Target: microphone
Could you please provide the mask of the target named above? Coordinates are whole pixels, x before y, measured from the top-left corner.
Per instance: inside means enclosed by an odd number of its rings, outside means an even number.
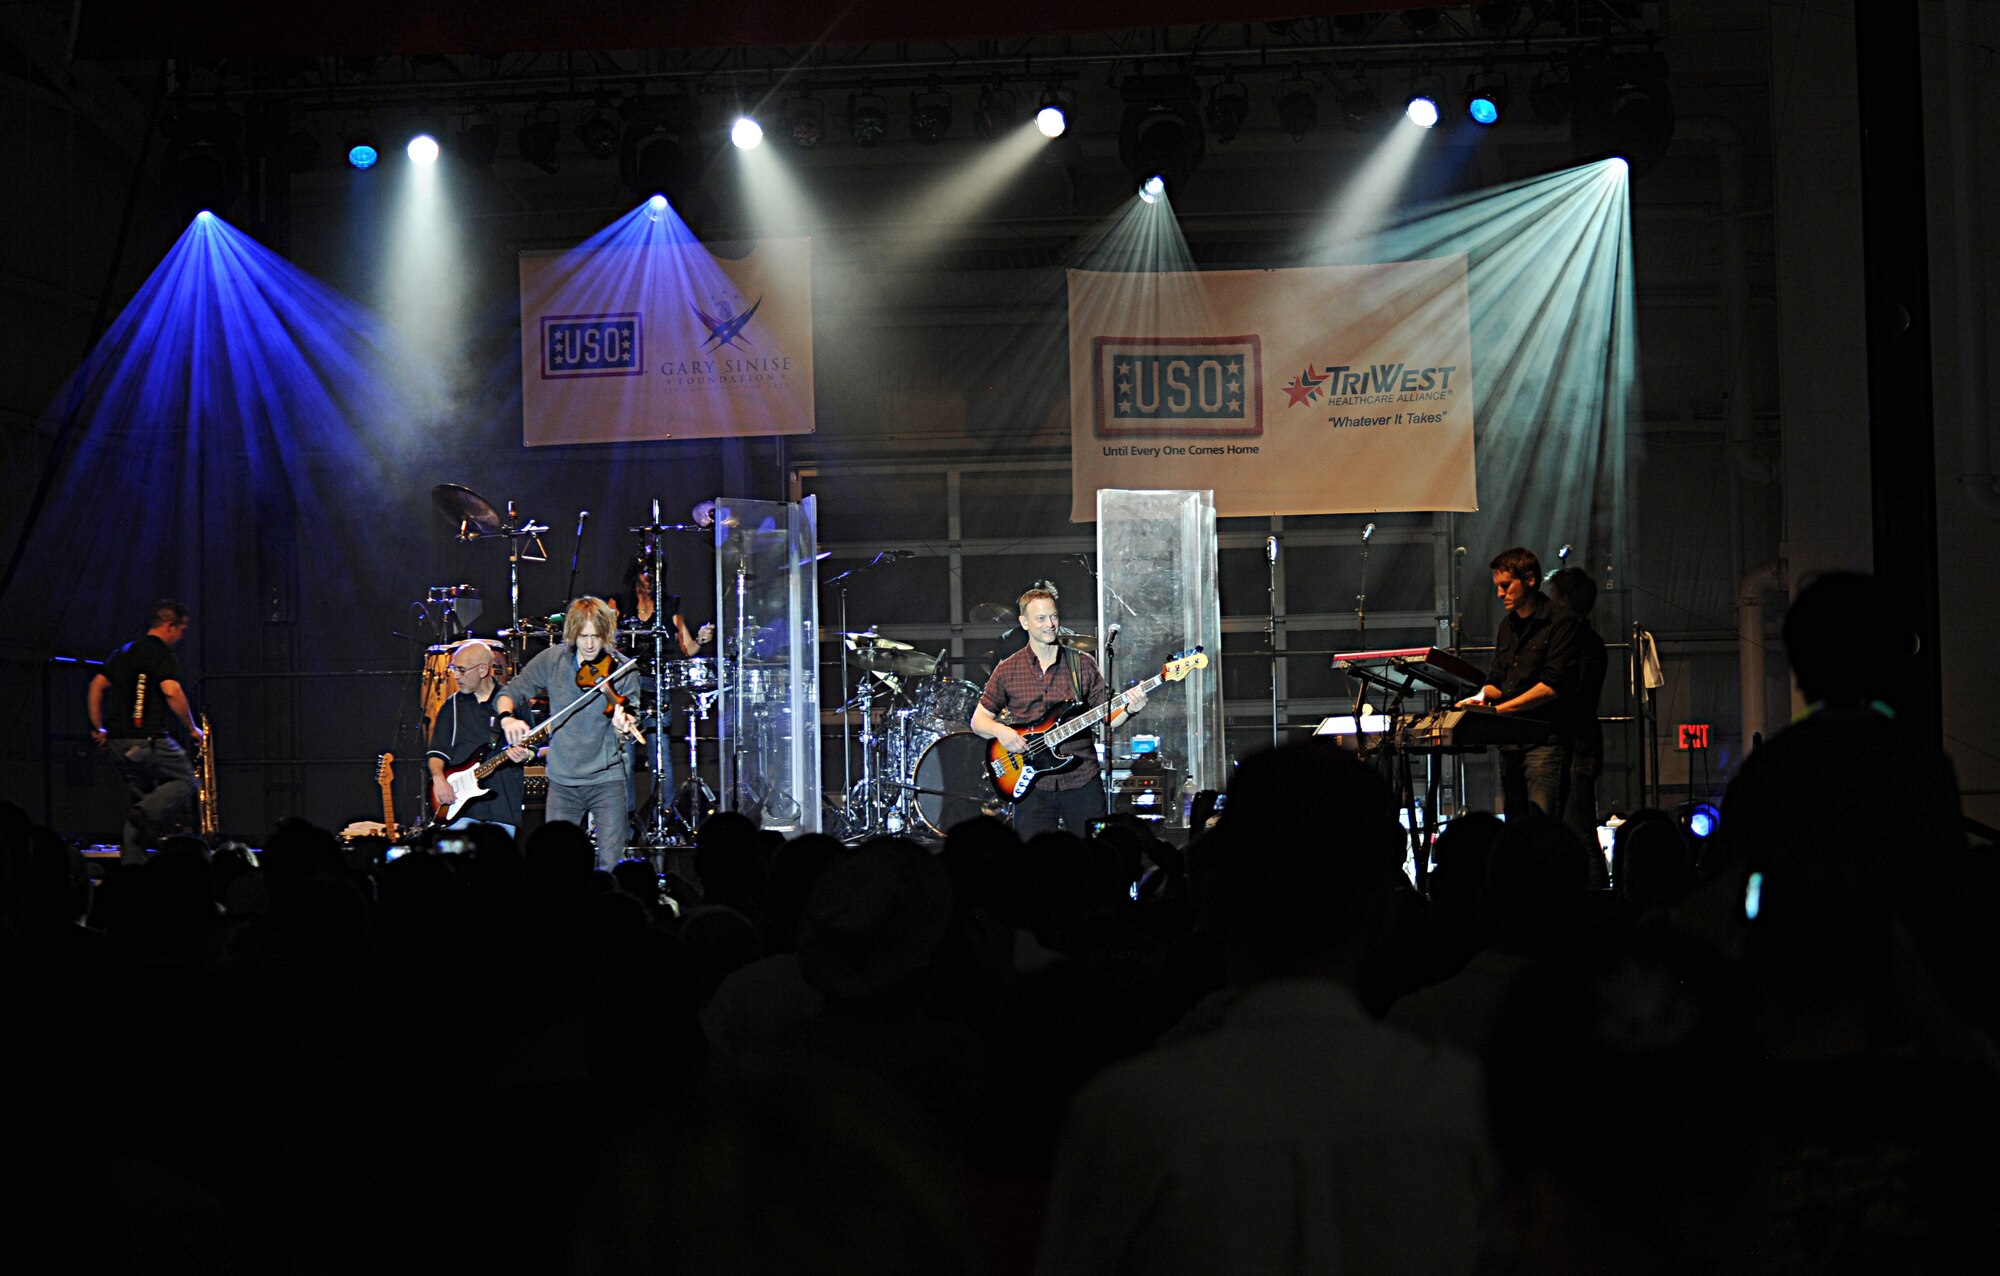
[[[1376,529],[1376,525],[1372,522],[1368,522],[1364,527],[1362,531],[1362,539],[1364,544],[1369,541]]]
[[[1114,621],[1107,626],[1106,635],[1106,640],[1107,646],[1114,642],[1121,630],[1122,626],[1120,622]]]
[[[1558,559],[1566,565],[1566,561],[1572,550],[1572,546],[1565,542],[1558,551]]]
[[[1265,550],[1267,562],[1276,563],[1278,556],[1278,540],[1275,535],[1267,536]]]

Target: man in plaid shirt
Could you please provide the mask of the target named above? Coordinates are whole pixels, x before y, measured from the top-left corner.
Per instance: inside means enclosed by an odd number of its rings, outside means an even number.
[[[1113,694],[1092,656],[1059,644],[1057,603],[1052,591],[1037,587],[1024,592],[1018,601],[1019,624],[1029,637],[1028,646],[1001,661],[988,680],[971,721],[971,730],[1013,752],[1025,751],[1028,743],[1017,728],[1037,724],[1059,703],[1077,702],[1093,708],[1104,704]],[[1059,825],[1080,836],[1087,835],[1089,821],[1106,813],[1092,735],[1081,731],[1059,745],[1059,753],[1081,757],[1080,764],[1058,774],[1041,776],[1027,795],[1014,805],[1014,829],[1024,839]],[[1114,724],[1145,707],[1145,693],[1133,691],[1126,708],[1111,715]]]

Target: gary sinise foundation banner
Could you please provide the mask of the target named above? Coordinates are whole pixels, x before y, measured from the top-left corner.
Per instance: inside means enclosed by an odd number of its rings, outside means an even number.
[[[1069,292],[1074,521],[1093,520],[1098,488],[1212,489],[1221,516],[1477,509],[1466,258],[1455,256],[1390,264],[1146,275],[1071,270]]]
[[[593,247],[565,252],[523,252],[520,256],[524,439],[528,446],[811,433],[815,429],[810,241],[801,237],[705,248],[694,241]]]

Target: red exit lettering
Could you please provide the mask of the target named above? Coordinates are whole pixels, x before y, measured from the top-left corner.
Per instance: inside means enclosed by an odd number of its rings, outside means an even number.
[[[1683,723],[1678,726],[1677,749],[1682,750],[1708,749],[1710,744],[1710,723]]]

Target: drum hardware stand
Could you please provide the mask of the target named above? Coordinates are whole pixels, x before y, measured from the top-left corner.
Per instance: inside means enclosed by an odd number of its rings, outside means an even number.
[[[882,563],[900,561],[909,551],[886,550],[879,553],[867,563],[849,569],[825,581],[824,585],[839,585],[838,611],[841,640],[840,653],[843,755],[843,794],[852,794],[852,738],[851,725],[847,718],[847,708],[854,694],[850,686],[846,656],[846,636],[849,632],[848,607],[848,580]],[[875,823],[871,815],[870,828]]]
[[[1271,742],[1275,749],[1280,743],[1279,669],[1281,657],[1277,642],[1276,587],[1276,564],[1278,560],[1280,544],[1277,535],[1267,535],[1265,553],[1267,560],[1267,622],[1265,630],[1271,650],[1271,660],[1269,676],[1271,703]]]

